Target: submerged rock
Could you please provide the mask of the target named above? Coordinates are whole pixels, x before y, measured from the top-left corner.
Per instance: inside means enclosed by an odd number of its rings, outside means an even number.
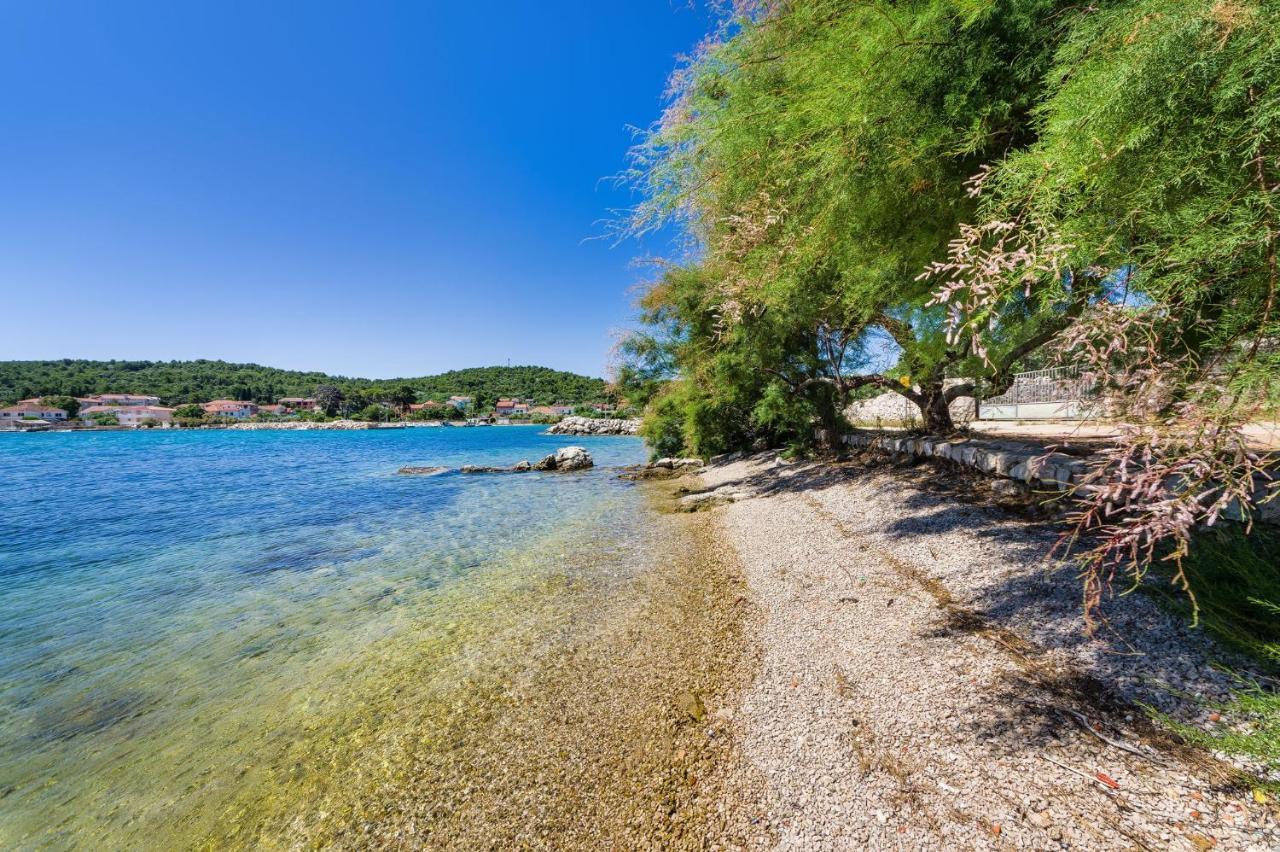
[[[684,512],[696,512],[735,502],[738,497],[737,493],[724,488],[711,491],[693,493],[680,497],[677,501],[677,510]]]
[[[702,721],[706,714],[704,702],[697,693],[689,692],[682,692],[675,697],[674,702],[677,711],[683,716],[698,722]]]
[[[627,466],[619,476],[620,479],[629,480],[666,479],[682,476],[689,473],[696,473],[700,471],[703,465],[701,459],[693,458],[668,458],[659,459],[648,464]]]
[[[399,469],[398,474],[432,476],[448,472],[449,468],[441,466],[406,466]]]

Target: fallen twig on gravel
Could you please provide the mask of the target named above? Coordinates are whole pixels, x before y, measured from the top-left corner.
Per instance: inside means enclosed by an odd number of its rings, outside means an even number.
[[[1100,778],[1091,775],[1062,763],[1046,755],[1042,754],[1040,756],[1047,761],[1054,764],[1059,767],[1088,780],[1102,785],[1104,789],[1113,790],[1119,786],[1113,787],[1105,782]]]
[[[1077,711],[1055,705],[1049,705],[1053,710],[1064,716],[1073,719],[1087,731],[1106,744],[1156,763],[1164,763],[1158,756],[1123,742],[1112,739],[1101,733],[1089,723],[1086,717]]]

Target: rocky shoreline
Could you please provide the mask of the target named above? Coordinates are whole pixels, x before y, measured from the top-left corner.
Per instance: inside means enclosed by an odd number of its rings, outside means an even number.
[[[429,424],[385,423],[342,419],[324,422],[296,421],[233,423],[211,428],[220,428],[239,431],[301,431],[334,430],[396,429],[424,427]]]
[[[547,429],[545,434],[554,435],[618,435],[631,436],[638,435],[641,421],[636,419],[589,418],[576,416],[567,416]]]
[[[594,458],[582,447],[571,446],[560,448],[536,462],[522,460],[511,466],[464,465],[457,469],[460,474],[472,474],[544,472],[565,472],[590,469],[594,466]],[[440,466],[403,466],[397,472],[403,475],[434,476],[450,472],[451,468]]]

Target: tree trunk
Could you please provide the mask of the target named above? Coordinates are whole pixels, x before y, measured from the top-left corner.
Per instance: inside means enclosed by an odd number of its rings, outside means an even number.
[[[824,453],[837,453],[841,445],[841,423],[840,414],[845,406],[841,401],[843,395],[838,393],[822,394],[817,403],[819,418],[819,427],[823,434],[823,440],[819,441],[818,446],[819,450]]]
[[[931,434],[945,435],[954,431],[955,427],[951,415],[949,406],[941,381],[921,387],[919,405],[922,414],[924,429]]]

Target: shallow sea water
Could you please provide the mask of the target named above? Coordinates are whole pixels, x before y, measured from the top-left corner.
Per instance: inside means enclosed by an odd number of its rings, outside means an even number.
[[[478,695],[496,671],[515,677],[646,565],[646,500],[607,468],[644,459],[638,439],[545,437],[538,426],[319,432],[152,431],[112,433],[0,435],[0,848],[94,848],[245,845],[282,847],[298,839],[296,827],[369,810],[367,800],[399,774],[398,762],[433,747],[432,713]],[[584,474],[398,476],[400,465],[512,464],[572,443],[588,446],[599,467]]]

